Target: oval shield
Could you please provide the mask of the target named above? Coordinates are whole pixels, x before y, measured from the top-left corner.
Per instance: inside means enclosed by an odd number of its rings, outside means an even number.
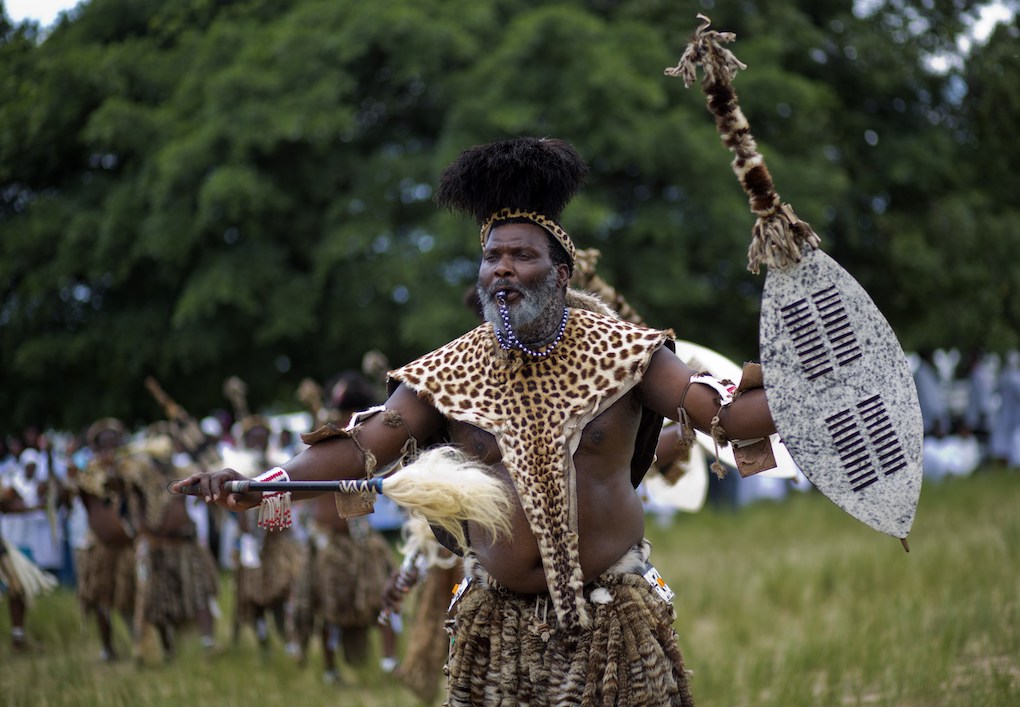
[[[784,268],[769,268],[765,282],[760,320],[760,346],[766,396],[778,430],[794,460],[814,486],[843,510],[876,530],[902,539],[908,535],[915,515],[922,479],[923,429],[916,390],[907,359],[890,325],[858,282],[823,251],[807,250],[799,264]]]

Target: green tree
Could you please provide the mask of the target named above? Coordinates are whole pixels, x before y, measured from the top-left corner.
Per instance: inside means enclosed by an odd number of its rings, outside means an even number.
[[[984,294],[994,321],[980,327],[966,317],[970,292],[1009,254],[1013,146],[997,136],[1015,115],[1008,36],[975,54],[975,71],[940,73],[927,69],[927,58],[951,47],[973,2],[886,2],[859,16],[845,2],[743,3],[736,9],[690,0],[563,0],[538,4],[514,0],[181,0],[90,0],[43,39],[32,25],[0,24],[0,302],[0,429],[30,422],[73,427],[112,413],[138,423],[161,415],[141,383],[150,374],[196,415],[225,404],[220,383],[231,374],[247,380],[253,407],[293,407],[298,380],[356,366],[366,349],[380,349],[397,365],[474,326],[460,299],[477,271],[477,226],[434,209],[431,194],[441,168],[466,145],[521,133],[567,137],[592,162],[592,177],[563,220],[579,245],[602,250],[600,270],[650,322],[741,359],[755,356],[761,277],[743,267],[753,218],[699,93],[662,74],[680,56],[700,10],[739,35],[734,50],[749,67],[734,84],[783,197],[822,234],[823,247],[864,283],[907,344],[1003,344],[1017,331],[1015,305],[995,305],[994,293],[1016,296],[1013,274]],[[997,165],[995,183],[981,178],[980,160]],[[966,266],[959,261],[961,234],[966,234]],[[961,85],[977,100],[960,101]]]

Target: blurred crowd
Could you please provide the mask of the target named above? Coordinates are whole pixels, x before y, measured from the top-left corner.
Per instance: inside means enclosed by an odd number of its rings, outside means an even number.
[[[278,416],[250,412],[244,383],[235,377],[225,382],[224,393],[232,405],[193,419],[152,380],[148,384],[167,412],[167,419],[140,429],[128,429],[119,419],[101,418],[79,433],[43,432],[31,427],[0,440],[0,587],[10,615],[13,651],[32,653],[35,646],[25,627],[33,600],[59,583],[76,591],[85,626],[97,626],[100,660],[115,661],[127,652],[140,664],[153,659],[154,650],[169,660],[178,649],[180,633],[195,636],[205,650],[222,651],[216,636],[227,633],[233,646],[249,633],[263,650],[281,649],[303,665],[308,662],[313,641],[320,640],[323,680],[342,683],[341,663],[357,668],[367,664],[378,644],[378,667],[387,674],[398,670],[396,634],[402,627],[395,602],[384,611],[383,594],[398,575],[400,537],[407,515],[386,497],[379,497],[373,514],[347,520],[338,516],[332,494],[294,504],[292,527],[270,532],[258,526],[258,510],[232,513],[194,497],[169,494],[167,484],[202,469],[230,467],[253,477],[291,458],[305,446],[299,436],[325,423],[344,426],[354,412],[375,406],[384,397],[380,381],[361,371],[346,371],[321,384],[305,379],[296,394],[305,409]],[[435,684],[423,687],[428,692],[439,686],[441,665],[430,673]],[[126,651],[117,639],[125,630],[131,639]],[[388,367],[366,358],[366,371]],[[226,611],[220,605],[224,596],[230,597]],[[410,589],[405,566],[404,591]],[[230,630],[215,630],[224,621]]]
[[[967,476],[986,463],[1003,465],[1009,468],[1020,468],[1020,352],[1013,350],[1002,356],[977,350],[962,352],[956,349],[920,350],[910,356],[924,427],[924,474],[926,479],[935,481],[950,476]]]

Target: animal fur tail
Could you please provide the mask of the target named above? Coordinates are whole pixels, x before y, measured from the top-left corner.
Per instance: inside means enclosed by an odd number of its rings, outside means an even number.
[[[464,521],[477,523],[495,538],[509,538],[511,529],[510,519],[511,505],[508,486],[489,473],[487,466],[470,458],[453,447],[441,446],[424,451],[415,461],[384,479],[384,494],[400,505],[423,516],[431,523],[441,527],[453,536],[462,548],[468,548],[463,526]]]
[[[701,23],[681,57],[677,66],[664,69],[667,75],[682,78],[688,88],[695,82],[698,65],[703,69],[702,91],[707,95],[709,111],[715,116],[717,129],[724,143],[735,155],[732,167],[749,199],[751,211],[758,216],[748,254],[748,270],[757,274],[762,264],[780,268],[799,262],[804,248],[817,249],[821,240],[806,222],[799,220],[790,205],[782,202],[774,187],[771,176],[751,134],[749,123],[740,108],[732,82],[738,71],[747,67],[722,45],[735,41],[735,33],[710,30],[711,21],[706,16],[698,14]]]
[[[57,586],[57,580],[53,575],[40,569],[15,547],[4,539],[0,540],[0,578],[8,587],[13,596],[17,596],[23,599],[27,604],[31,604],[35,597],[48,593]]]

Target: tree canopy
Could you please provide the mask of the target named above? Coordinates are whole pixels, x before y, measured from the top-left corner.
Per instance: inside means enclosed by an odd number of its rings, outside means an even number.
[[[88,0],[43,37],[38,27],[0,18],[0,364],[0,430],[30,423],[78,427],[107,414],[139,422],[162,416],[141,382],[151,374],[184,406],[198,413],[226,405],[220,384],[231,374],[248,381],[252,406],[294,408],[297,382],[357,367],[365,350],[379,349],[397,366],[469,329],[475,321],[460,299],[478,271],[476,225],[437,210],[431,198],[440,171],[463,147],[521,133],[570,139],[593,167],[588,185],[563,216],[578,246],[601,250],[600,271],[649,322],[742,360],[755,358],[762,279],[744,268],[753,218],[699,92],[663,75],[681,53],[701,11],[738,36],[732,50],[749,66],[734,83],[781,195],[822,235],[822,247],[864,284],[907,348],[946,345],[1002,350],[1020,345],[1020,269],[1015,166],[1020,160],[1010,129],[1018,117],[1017,25],[1002,26],[955,69],[934,71],[931,58],[958,51],[956,42],[979,3],[962,0],[848,2],[738,3],[715,8],[712,1],[516,0]]]

